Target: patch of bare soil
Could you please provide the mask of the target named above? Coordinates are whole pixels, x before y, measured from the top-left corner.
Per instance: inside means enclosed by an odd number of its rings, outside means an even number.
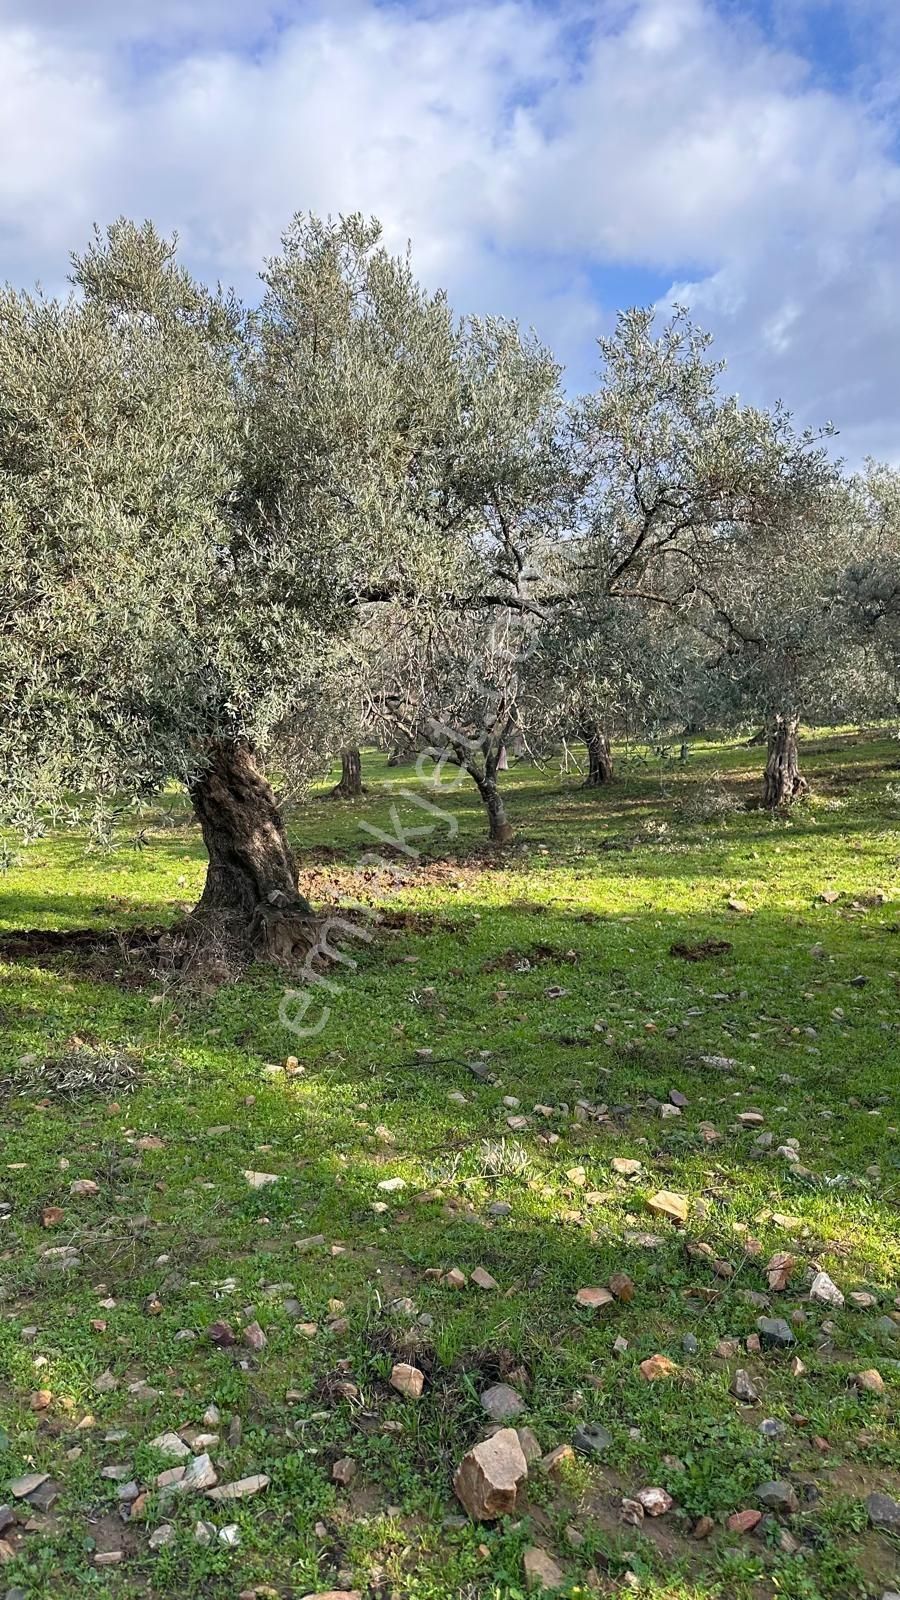
[[[566,950],[552,944],[536,943],[526,951],[519,951],[511,948],[485,961],[480,968],[482,973],[491,973],[501,971],[525,971],[542,964],[562,964],[577,965],[579,958],[578,953],[572,949]]]
[[[730,953],[733,947],[730,941],[710,939],[691,944],[675,942],[670,947],[670,954],[674,957],[693,962],[720,958]]]

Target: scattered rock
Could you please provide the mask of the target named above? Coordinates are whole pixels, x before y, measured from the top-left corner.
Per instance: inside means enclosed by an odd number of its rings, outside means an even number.
[[[526,1587],[529,1592],[543,1590],[556,1590],[562,1587],[566,1580],[562,1570],[554,1559],[545,1550],[533,1545],[524,1552],[523,1565]]]
[[[533,1429],[526,1425],[516,1430],[520,1445],[527,1464],[529,1467],[542,1458],[543,1450],[539,1440]]]
[[[649,1381],[671,1378],[677,1373],[677,1368],[675,1363],[665,1355],[657,1353],[641,1362],[639,1369],[643,1377]]]
[[[755,1509],[744,1509],[727,1517],[726,1526],[729,1531],[741,1534],[750,1533],[757,1527],[762,1520],[763,1513]]]
[[[259,1189],[277,1183],[279,1179],[278,1175],[267,1173],[245,1170],[243,1174],[245,1180],[252,1189]]]
[[[470,1281],[477,1287],[486,1291],[499,1289],[498,1283],[491,1274],[481,1267],[477,1267],[472,1271]]]
[[[167,1432],[157,1437],[151,1441],[151,1447],[164,1455],[173,1457],[177,1459],[185,1459],[191,1455],[191,1449],[179,1435],[173,1432]]]
[[[392,1387],[406,1398],[417,1399],[421,1396],[424,1386],[424,1373],[416,1367],[407,1363],[396,1363],[392,1369],[389,1380]]]
[[[257,1321],[253,1321],[246,1326],[243,1332],[243,1343],[254,1352],[261,1352],[268,1343],[267,1336]]]
[[[900,1502],[885,1493],[875,1492],[868,1495],[865,1503],[871,1524],[878,1530],[900,1535]]]
[[[885,1390],[884,1380],[877,1369],[872,1368],[863,1370],[855,1375],[854,1381],[857,1388],[862,1391],[878,1395],[884,1394]]]
[[[465,1274],[459,1268],[452,1268],[446,1274],[443,1280],[446,1286],[455,1289],[463,1289],[467,1286],[468,1280]]]
[[[634,1298],[636,1292],[634,1282],[626,1273],[616,1272],[611,1275],[608,1281],[608,1287],[616,1299],[624,1303],[630,1303]]]
[[[265,1474],[254,1474],[227,1484],[215,1487],[208,1492],[207,1498],[216,1502],[227,1502],[251,1497],[268,1487],[270,1480]]]
[[[175,1543],[176,1531],[172,1524],[161,1524],[149,1535],[148,1544],[150,1549],[155,1551]]]
[[[755,1491],[756,1497],[767,1509],[785,1514],[794,1514],[799,1508],[799,1500],[793,1485],[784,1480],[772,1480],[759,1485]]]
[[[575,1459],[575,1453],[571,1445],[562,1443],[549,1452],[546,1456],[542,1458],[541,1465],[544,1471],[551,1475],[555,1474],[565,1465]]]
[[[526,1410],[526,1404],[520,1394],[510,1386],[502,1383],[491,1386],[480,1395],[481,1406],[494,1422],[504,1422],[512,1419]]]
[[[527,1478],[528,1466],[516,1431],[510,1428],[500,1430],[475,1446],[463,1457],[454,1476],[453,1489],[472,1520],[495,1520],[513,1511],[519,1486]]]
[[[845,1302],[844,1295],[826,1272],[820,1271],[815,1276],[810,1288],[810,1298],[819,1303],[834,1308],[842,1308]]]
[[[218,1320],[209,1325],[206,1330],[206,1336],[212,1344],[219,1348],[228,1348],[234,1346],[237,1342],[237,1338],[230,1324],[222,1320]]]
[[[72,1197],[96,1197],[99,1193],[99,1186],[94,1180],[86,1179],[78,1179],[70,1182],[69,1192]]]
[[[31,1473],[13,1480],[9,1485],[9,1492],[15,1499],[24,1499],[31,1495],[43,1484],[49,1479],[49,1473]]]
[[[630,1158],[621,1158],[617,1157],[612,1160],[611,1165],[614,1171],[618,1174],[625,1177],[635,1177],[639,1175],[643,1169],[641,1161]]]
[[[757,1321],[757,1329],[764,1347],[786,1349],[791,1347],[795,1342],[795,1335],[786,1321],[782,1318],[773,1318],[762,1316]]]
[[[758,1392],[746,1370],[740,1368],[735,1371],[730,1387],[731,1394],[746,1404],[754,1404],[759,1398]]]
[[[674,1502],[671,1496],[661,1487],[650,1487],[639,1490],[636,1497],[647,1516],[656,1517],[666,1514],[671,1509]]]
[[[193,1458],[175,1487],[179,1493],[185,1493],[205,1491],[214,1488],[218,1481],[216,1471],[208,1454],[204,1453]]]
[[[687,1221],[689,1210],[689,1202],[687,1197],[676,1192],[661,1190],[651,1197],[648,1201],[649,1209],[658,1215],[664,1216],[675,1223],[682,1224]]]
[[[347,1486],[355,1476],[357,1471],[357,1463],[351,1457],[344,1457],[334,1462],[331,1472],[332,1481],[343,1486]]]
[[[714,1531],[715,1524],[712,1518],[706,1515],[701,1515],[695,1522],[691,1530],[693,1538],[697,1540],[705,1540]]]
[[[603,1457],[613,1444],[612,1436],[606,1428],[596,1423],[587,1423],[577,1426],[574,1432],[572,1442],[575,1452],[589,1458]]]
[[[583,1287],[576,1292],[575,1302],[580,1308],[594,1311],[600,1310],[614,1302],[614,1296],[609,1289],[602,1287]]]

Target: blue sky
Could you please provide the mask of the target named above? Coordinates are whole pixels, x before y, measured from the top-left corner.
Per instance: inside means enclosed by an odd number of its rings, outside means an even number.
[[[0,231],[4,275],[16,283],[63,285],[68,253],[84,241],[92,224],[126,212],[179,230],[186,259],[197,271],[255,294],[256,269],[296,209],[374,211],[398,249],[410,238],[421,277],[447,287],[459,311],[505,311],[533,324],[566,363],[573,388],[591,382],[597,339],[622,305],[682,300],[713,333],[733,388],[759,402],[786,401],[805,425],[833,419],[848,459],[900,454],[900,0],[427,0],[35,0],[0,0]]]

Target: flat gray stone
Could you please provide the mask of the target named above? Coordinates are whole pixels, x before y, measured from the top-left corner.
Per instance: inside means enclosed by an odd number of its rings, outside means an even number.
[[[755,1492],[758,1501],[772,1511],[793,1515],[799,1508],[799,1501],[793,1485],[784,1480],[772,1480],[759,1485]]]
[[[522,1414],[526,1409],[525,1402],[515,1389],[505,1384],[495,1384],[480,1395],[481,1408],[496,1422],[504,1422]]]
[[[872,1525],[882,1531],[900,1534],[900,1502],[885,1493],[873,1492],[866,1498],[865,1505]]]
[[[795,1342],[795,1335],[787,1322],[782,1318],[776,1318],[761,1316],[757,1321],[757,1328],[762,1344],[769,1348],[790,1348]]]
[[[577,1426],[573,1435],[572,1444],[576,1453],[589,1458],[603,1457],[613,1444],[612,1436],[606,1428],[599,1424],[590,1423]]]

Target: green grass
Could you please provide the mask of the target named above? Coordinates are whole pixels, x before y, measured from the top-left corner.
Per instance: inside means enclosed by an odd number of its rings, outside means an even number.
[[[474,790],[435,797],[412,770],[366,756],[364,801],[334,803],[323,788],[291,817],[305,882],[316,902],[366,906],[325,988],[315,987],[305,1037],[284,1028],[284,982],[268,970],[202,995],[121,964],[119,982],[64,954],[0,964],[3,1100],[0,1244],[0,1490],[26,1470],[49,1471],[61,1494],[33,1532],[16,1531],[0,1585],[36,1597],[233,1597],[260,1584],[292,1597],[351,1583],[369,1598],[514,1600],[523,1593],[522,1550],[536,1542],[558,1557],[574,1595],[635,1593],[650,1600],[843,1600],[896,1586],[900,1548],[869,1528],[862,1501],[872,1489],[900,1492],[900,1343],[880,1327],[900,1291],[898,1088],[900,944],[900,784],[896,743],[829,735],[804,750],[814,796],[787,821],[750,809],[761,752],[696,741],[687,762],[633,758],[609,794],[587,794],[553,772],[516,767],[505,783],[518,842],[499,855],[486,848]],[[0,929],[108,928],[173,922],[202,886],[203,850],[178,795],[124,824],[115,851],[90,850],[83,835],[56,831],[22,849],[0,885]],[[533,1467],[517,1516],[495,1526],[459,1525],[449,1482],[458,1459],[482,1433],[479,1390],[515,1370],[543,1448],[569,1440],[577,1421],[602,1421],[614,1439],[603,1466],[578,1461],[556,1479]],[[212,1403],[223,1415],[214,1455],[221,1482],[264,1471],[269,1489],[229,1508],[188,1496],[165,1509],[154,1490],[140,1519],[122,1523],[105,1466],[125,1463],[144,1485],[163,1467],[149,1441],[200,1419]],[[792,1316],[804,1374],[792,1376],[790,1354],[716,1355],[717,1342],[753,1334],[771,1253],[798,1257],[789,1291],[772,1295],[772,1315]],[[37,1072],[80,1046],[136,1063],[140,1085],[62,1098]],[[784,1522],[797,1549],[724,1529],[762,1480],[783,1476],[797,1486],[802,1509]],[[811,1266],[878,1297],[875,1309],[827,1311],[807,1299]],[[574,1291],[618,1270],[633,1277],[636,1298],[592,1318],[575,1308]],[[635,1530],[618,1519],[621,1499],[650,1484],[668,1488],[676,1510]],[[265,1328],[266,1349],[215,1349],[204,1331],[215,1318]],[[385,1382],[393,1359],[420,1359],[429,1381],[420,1403],[403,1402]],[[693,1209],[685,1231],[653,1217],[646,1202],[661,1187],[687,1195]],[[379,864],[362,859],[382,847],[363,824],[395,835],[399,820],[419,854]],[[428,1272],[483,1266],[500,1291],[450,1290]],[[197,1544],[193,1525],[199,1517],[240,1528],[237,1550]],[[670,955],[671,944],[728,940],[720,958],[692,963]],[[637,1365],[656,1351],[678,1362],[676,1378],[648,1384]],[[761,1402],[744,1408],[728,1392],[736,1365],[753,1376]],[[859,1394],[851,1377],[866,1366],[881,1370],[886,1395]],[[664,1120],[652,1106],[677,1088],[689,1101],[679,1117]],[[331,1463],[349,1454],[358,1466],[349,1489],[331,1483]],[[702,1243],[734,1269],[725,1279],[685,1244]],[[154,1554],[147,1538],[166,1519],[176,1543]],[[613,1172],[619,1155],[643,1163],[634,1183]],[[517,1097],[528,1127],[510,1131],[506,1096]],[[278,1184],[251,1190],[245,1169],[278,1174]],[[78,1253],[71,1270],[41,1252],[63,1245]],[[70,1197],[74,1178],[96,1180],[97,1197]],[[690,1537],[699,1515],[717,1522],[708,1541]],[[763,1416],[786,1424],[775,1442],[758,1433]],[[96,1552],[122,1548],[120,1566],[96,1566]],[[787,1139],[799,1140],[799,1164],[775,1153]],[[766,1120],[747,1130],[734,1119],[752,1107]],[[701,1062],[704,1055],[733,1058],[729,1074]],[[286,1299],[319,1331],[300,1334]],[[46,1205],[64,1209],[58,1226],[41,1227]],[[109,1370],[118,1387],[98,1394],[94,1381]],[[53,1396],[43,1411],[29,1409],[37,1389]]]

